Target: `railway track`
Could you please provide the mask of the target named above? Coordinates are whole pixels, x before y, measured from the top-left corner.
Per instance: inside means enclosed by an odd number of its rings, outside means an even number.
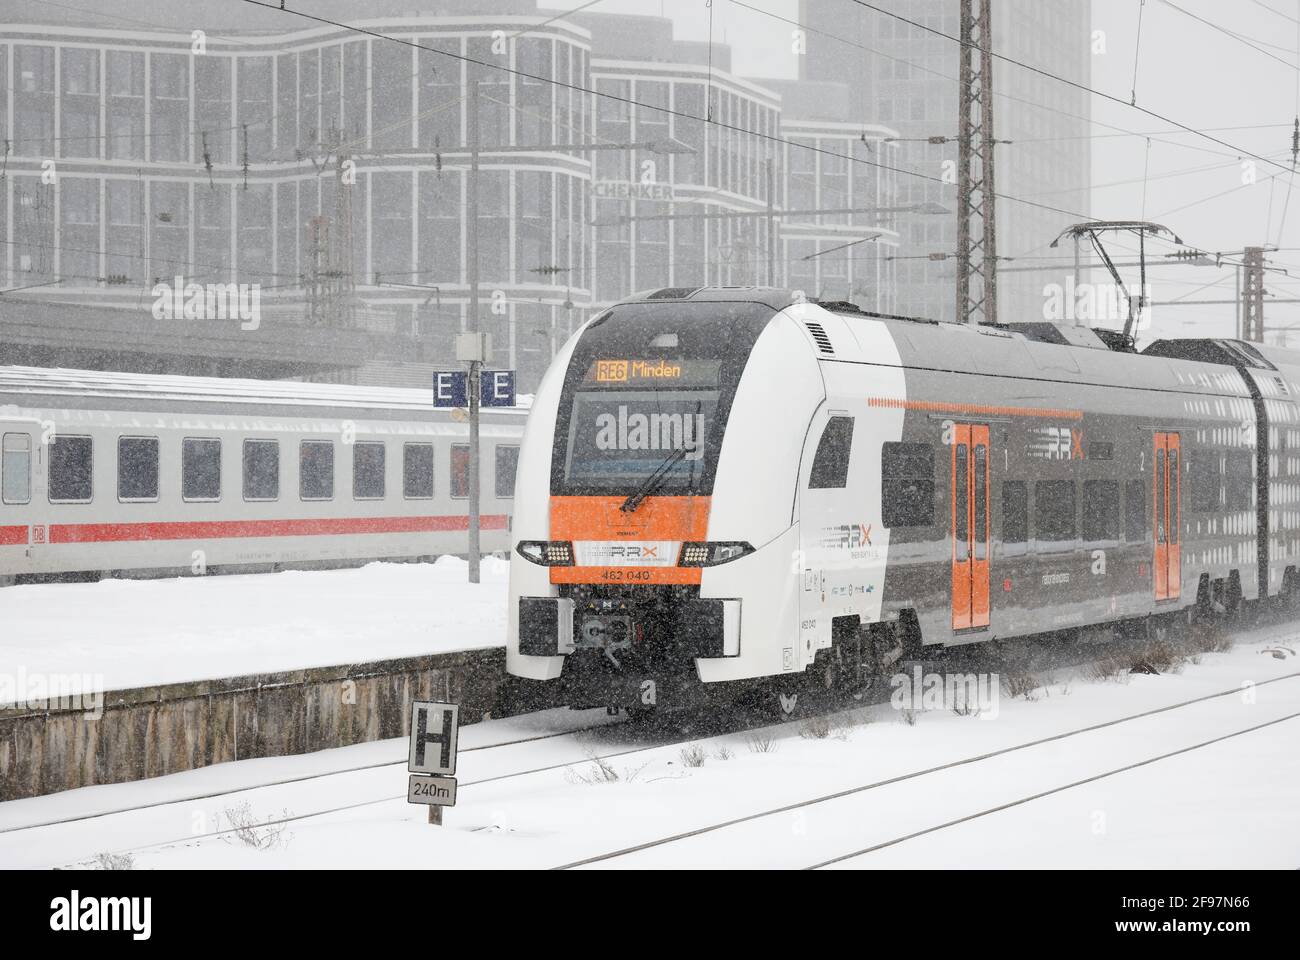
[[[551,869],[566,870],[625,860],[635,861],[623,865],[659,867],[669,865],[663,856],[636,859],[641,854],[690,847],[689,855],[693,863],[716,863],[698,841],[776,818],[906,785],[914,785],[934,777],[1074,739],[1163,716],[1242,694],[1240,686],[1043,737],[898,775],[771,807],[557,865]],[[792,864],[807,869],[819,869],[866,856],[871,853],[1041,799],[1280,724],[1300,719],[1300,712],[1290,712],[1261,722],[1116,766],[1041,790],[1037,790],[908,832],[826,856],[812,862],[803,861]],[[1300,681],[1300,671],[1257,682],[1257,687]],[[789,829],[763,831],[764,856],[773,855],[771,843]],[[756,842],[752,831],[746,836],[716,846],[733,848]]]
[[[407,762],[404,757],[397,760],[386,760],[247,784],[223,790],[211,791],[103,810],[93,811],[56,819],[0,827],[0,835],[63,825],[180,804],[199,802],[239,793],[317,780],[398,765]],[[462,748],[457,752],[464,754],[525,744],[582,734],[615,725],[606,723],[547,733]]]
[[[460,791],[505,780],[516,779],[596,761],[608,761],[700,740],[698,734],[678,735],[623,749],[588,750],[579,740],[583,735],[610,732],[626,733],[630,738],[654,734],[653,725],[636,721],[622,720],[461,749],[461,754],[570,738],[577,749],[560,760],[461,781],[457,786]],[[241,795],[275,787],[326,781],[332,778],[404,765],[408,760],[404,753],[400,759],[351,766],[344,768],[156,801],[0,829],[0,836],[130,815],[154,809]],[[404,791],[290,815],[259,820],[258,827],[271,828],[406,798]],[[234,827],[133,845],[107,852],[117,854],[130,853],[234,834],[238,829]],[[752,713],[742,712],[735,715],[729,729],[713,732],[711,736],[743,733],[771,725],[771,717],[756,718]],[[89,859],[68,861],[65,866],[86,865]]]
[[[733,735],[773,726],[771,719],[738,712],[722,730],[714,727],[706,737],[677,730],[660,736],[640,722],[614,721],[465,747],[461,753],[477,754],[539,744],[562,748],[545,762],[509,762],[460,783],[461,790],[561,769],[598,759],[609,761],[717,736]],[[627,857],[644,850],[668,846],[706,834],[924,776],[950,768],[964,766],[1228,695],[1236,689],[1195,698],[1175,704],[974,756],[947,764],[766,810],[563,864],[559,868],[571,868]],[[113,828],[116,818],[227,797],[232,799],[274,787],[335,784],[342,778],[361,776],[405,763],[404,755],[396,760],[375,762],[176,797],[0,828],[0,836],[39,842],[41,831],[79,824]],[[385,793],[258,822],[263,826],[274,827],[406,798],[404,793]],[[113,853],[130,853],[235,833],[233,827],[133,844]],[[1047,665],[1046,673],[1088,662],[1077,660],[1077,648],[1070,649],[1061,660]],[[597,750],[582,738],[610,734]],[[833,718],[847,711],[833,708],[824,712]],[[869,703],[886,699],[879,689]],[[1266,682],[1273,683],[1300,675],[1290,674]],[[69,863],[86,862],[74,857]],[[868,704],[856,703],[851,710]]]
[[[636,721],[620,720],[464,748],[459,751],[462,755],[549,742],[551,747],[562,746],[562,758],[461,781],[459,790],[569,767],[599,759],[605,761],[689,742],[699,737],[682,735],[669,740],[657,738],[651,742],[622,749],[592,749],[583,740],[584,736],[606,732],[632,739],[653,735],[654,730]],[[38,843],[39,831],[100,821],[111,828],[113,819],[170,807],[178,807],[227,797],[233,798],[271,788],[304,784],[325,784],[332,780],[405,765],[407,761],[404,751],[400,759],[380,761],[193,794],[0,828],[0,835],[23,835],[22,840]],[[406,798],[401,792],[260,821],[258,826],[273,827]],[[107,852],[128,853],[235,833],[237,828],[227,828],[133,845]],[[758,724],[749,718],[730,732],[743,732]],[[75,859],[71,864],[88,862]]]
[[[809,865],[806,869],[820,869],[862,857],[880,850],[988,816],[1019,806],[1165,760],[1205,748],[1279,724],[1300,719],[1300,712],[1293,712],[1286,715],[1157,755],[991,807],[911,833],[880,842]]]

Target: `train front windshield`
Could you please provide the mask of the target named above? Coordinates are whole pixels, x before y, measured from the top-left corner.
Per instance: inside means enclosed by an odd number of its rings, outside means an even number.
[[[732,397],[753,342],[775,311],[761,304],[663,302],[619,305],[587,329],[575,348],[563,389],[553,462],[553,493],[574,495],[631,494],[651,484],[654,495],[709,494]]]
[[[657,487],[665,492],[694,492],[703,476],[704,461],[714,445],[710,436],[718,405],[717,360],[688,363],[623,360],[597,360],[574,398],[565,468],[566,479],[570,484],[599,487],[636,485],[658,475]]]

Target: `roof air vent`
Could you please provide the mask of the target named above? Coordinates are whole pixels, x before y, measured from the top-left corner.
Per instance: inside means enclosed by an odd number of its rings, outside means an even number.
[[[811,321],[807,321],[806,326],[817,345],[821,353],[829,355],[834,355],[834,351],[832,343],[828,335],[822,325]]]

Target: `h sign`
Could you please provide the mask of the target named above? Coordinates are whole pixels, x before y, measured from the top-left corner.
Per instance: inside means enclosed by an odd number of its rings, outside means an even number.
[[[495,407],[515,406],[515,370],[497,370],[495,371],[483,371],[481,375],[481,387],[480,400],[482,406]]]
[[[456,764],[458,723],[458,706],[453,704],[415,701],[412,706],[408,770],[413,773],[454,776]]]

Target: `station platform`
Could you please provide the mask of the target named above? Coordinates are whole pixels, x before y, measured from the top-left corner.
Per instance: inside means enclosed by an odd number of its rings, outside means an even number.
[[[143,580],[105,580],[100,582],[21,585],[0,589],[0,676],[11,678],[11,685],[36,676],[89,677],[97,689],[110,691],[475,650],[505,646],[508,561],[494,557],[483,558],[480,584],[467,584],[467,563],[446,555],[431,564],[376,563],[353,569]]]

